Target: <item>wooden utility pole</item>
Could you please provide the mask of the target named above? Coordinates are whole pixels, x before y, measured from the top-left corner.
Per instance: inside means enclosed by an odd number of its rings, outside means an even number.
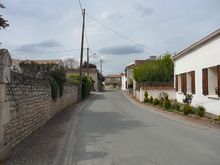
[[[87,48],[87,75],[89,79],[89,48]]]
[[[83,9],[82,12],[83,18],[82,31],[81,46],[80,62],[80,75],[79,90],[79,98],[81,101],[82,97],[82,72],[83,58],[84,44],[84,39],[85,25],[85,9]]]

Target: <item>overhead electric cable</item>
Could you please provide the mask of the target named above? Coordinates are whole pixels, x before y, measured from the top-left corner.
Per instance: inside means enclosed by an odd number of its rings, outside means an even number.
[[[87,16],[91,19],[104,27],[110,31],[123,38],[133,43],[134,43],[139,46],[147,50],[157,54],[161,54],[160,52],[145,46],[145,45],[142,44],[132,39],[131,39],[123,34],[120,33],[114,30],[108,26],[103,23],[92,16],[90,14],[86,13]]]

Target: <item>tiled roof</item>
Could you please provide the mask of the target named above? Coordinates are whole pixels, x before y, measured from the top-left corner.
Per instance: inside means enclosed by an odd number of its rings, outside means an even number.
[[[122,76],[121,74],[111,74],[104,77],[114,77],[118,78]]]

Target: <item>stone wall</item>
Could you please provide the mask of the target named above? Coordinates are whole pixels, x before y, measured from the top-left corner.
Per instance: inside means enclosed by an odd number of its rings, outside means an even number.
[[[22,81],[22,77],[19,78],[19,75],[13,77],[14,72],[8,72],[8,69],[11,65],[11,60],[10,55],[6,53],[4,56],[4,61],[0,59],[1,66],[2,68],[0,76],[0,121],[0,160],[2,155],[8,151],[39,127],[50,119],[58,112],[68,106],[72,104],[77,102],[78,91],[78,87],[70,84],[65,84],[63,96],[54,101],[51,97],[51,89],[50,85],[48,81],[44,79],[37,79],[33,81],[28,81],[26,80]]]

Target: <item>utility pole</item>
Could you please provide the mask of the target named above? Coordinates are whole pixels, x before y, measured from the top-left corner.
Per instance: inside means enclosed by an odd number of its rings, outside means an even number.
[[[87,75],[89,79],[89,48],[87,48]]]
[[[82,12],[83,18],[82,31],[81,46],[80,62],[80,76],[79,91],[79,98],[81,101],[82,97],[82,72],[83,58],[84,44],[84,39],[85,25],[85,9],[83,9]]]
[[[100,72],[102,75],[102,65],[103,61],[104,60],[100,59]]]

